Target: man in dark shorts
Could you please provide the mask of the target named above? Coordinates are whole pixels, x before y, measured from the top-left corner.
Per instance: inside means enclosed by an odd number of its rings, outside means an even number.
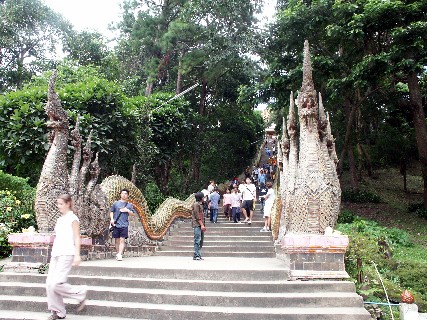
[[[242,207],[242,211],[245,217],[245,218],[244,222],[250,224],[252,223],[253,213],[253,208],[254,200],[256,200],[256,188],[254,184],[252,184],[251,178],[247,178],[246,180],[246,184],[243,185],[241,189],[242,189],[242,196],[243,200]]]
[[[125,241],[128,237],[129,219],[128,221],[129,214],[135,216],[136,214],[132,204],[128,202],[129,192],[127,189],[122,189],[120,195],[121,198],[112,205],[110,212],[110,224],[115,227],[112,232],[112,236],[115,240],[115,246],[117,254],[115,258],[119,261],[122,261],[122,257],[125,245]]]

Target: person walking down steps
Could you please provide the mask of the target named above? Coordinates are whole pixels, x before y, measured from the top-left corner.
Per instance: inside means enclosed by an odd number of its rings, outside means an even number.
[[[265,227],[260,230],[262,232],[266,232],[271,231],[271,213],[273,205],[275,198],[275,192],[273,188],[273,184],[271,181],[267,181],[266,185],[268,189],[268,193],[263,196],[260,196],[260,198],[264,198],[265,200],[263,218],[264,216],[264,226]]]
[[[232,196],[229,188],[227,188],[224,195],[223,196],[223,211],[226,218],[228,218],[229,221],[231,221],[232,213],[232,206],[231,208],[232,203],[231,196]]]
[[[242,196],[243,200],[242,207],[242,211],[245,218],[244,222],[249,224],[249,226],[252,222],[253,214],[253,207],[254,201],[256,198],[256,188],[254,184],[252,182],[250,178],[246,178],[246,182],[247,183],[242,186]]]
[[[116,256],[116,260],[122,261],[122,257],[125,246],[125,241],[128,237],[129,219],[129,214],[135,216],[137,215],[131,203],[128,203],[129,191],[126,189],[122,189],[120,193],[120,200],[114,202],[110,210],[110,223],[114,228],[111,237],[115,239]]]
[[[233,222],[236,223],[240,222],[240,212],[242,200],[241,193],[239,193],[238,187],[236,183],[235,185],[234,183],[233,188],[231,195],[231,199],[232,205],[231,203],[232,211],[231,211]]]
[[[64,319],[66,316],[66,311],[63,299],[65,297],[76,299],[79,303],[76,309],[78,312],[83,310],[86,304],[87,286],[73,286],[67,282],[68,275],[71,270],[72,266],[77,266],[81,263],[80,250],[80,226],[78,217],[72,212],[72,199],[70,195],[64,194],[57,199],[57,206],[62,215],[57,221],[54,229],[56,236],[52,247],[51,256],[48,273],[46,280],[46,286],[48,309],[52,312],[48,320]]]

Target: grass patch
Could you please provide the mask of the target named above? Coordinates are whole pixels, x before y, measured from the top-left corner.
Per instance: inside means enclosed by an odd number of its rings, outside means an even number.
[[[386,297],[377,274],[372,263],[377,265],[391,301],[398,303],[400,299],[400,294],[406,289],[411,291],[421,312],[427,312],[427,277],[424,276],[427,269],[427,249],[421,244],[413,242],[411,234],[402,229],[385,227],[372,220],[366,220],[356,217],[352,223],[338,224],[337,229],[350,237],[350,243],[346,255],[346,269],[350,276],[355,282],[358,293],[363,296],[366,301],[386,302]]]

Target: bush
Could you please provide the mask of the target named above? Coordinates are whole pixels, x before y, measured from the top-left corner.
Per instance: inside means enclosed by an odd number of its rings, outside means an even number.
[[[28,178],[23,178],[15,176],[5,173],[1,170],[0,171],[0,190],[9,190],[14,192],[18,194],[29,191],[33,190],[33,188],[29,185],[28,180]]]
[[[355,220],[356,216],[355,215],[352,211],[344,209],[343,209],[338,217],[337,223],[343,224],[346,223],[351,223]]]
[[[146,200],[151,213],[153,215],[155,211],[165,199],[165,197],[161,192],[157,185],[153,182],[149,182],[146,186],[143,194]]]
[[[35,215],[33,211],[27,211],[28,207],[22,204],[21,200],[17,199],[11,191],[7,190],[0,190],[0,221],[7,224],[11,228],[12,232],[22,232],[22,229],[25,229],[31,226],[35,226]]]
[[[421,209],[417,209],[415,212],[415,214],[422,218],[427,219],[427,209],[423,208],[419,208]]]
[[[9,191],[11,196],[20,203],[19,204],[18,207],[14,209],[14,219],[15,223],[13,228],[15,232],[21,232],[22,228],[27,228],[32,225],[37,229],[34,209],[34,205],[35,195],[36,189],[32,187],[28,184],[28,179],[18,177],[5,173],[0,170],[0,192],[5,191],[3,192]],[[6,221],[1,219],[0,219],[0,221]],[[2,215],[1,211],[0,215]]]
[[[422,203],[414,203],[416,204],[412,204],[408,206],[408,212],[410,212],[414,213],[418,210],[420,209],[424,209],[424,204]]]
[[[427,305],[427,279],[424,274],[427,266],[425,261],[413,261],[409,259],[402,260],[401,255],[393,256],[393,252],[414,252],[415,248],[414,243],[410,241],[410,236],[406,231],[396,228],[389,228],[383,227],[372,221],[365,220],[355,217],[354,222],[350,224],[348,223],[338,225],[337,229],[350,236],[350,242],[345,255],[346,269],[351,278],[356,279],[363,280],[363,283],[358,284],[358,293],[363,295],[367,299],[374,301],[384,301],[384,297],[382,288],[377,276],[372,267],[372,262],[375,262],[383,279],[391,299],[399,300],[399,295],[405,289],[409,289],[415,296],[420,307],[424,310]]]
[[[11,225],[8,223],[1,222],[3,223],[0,223],[0,258],[8,257],[11,253],[13,248],[9,245],[8,240],[8,235],[13,232],[12,231]]]
[[[358,190],[354,189],[344,189],[342,192],[342,201],[356,203],[379,203],[381,202],[381,198],[377,195],[367,191]]]

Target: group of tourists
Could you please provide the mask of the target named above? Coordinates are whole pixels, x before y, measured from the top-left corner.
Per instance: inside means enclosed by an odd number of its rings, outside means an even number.
[[[257,187],[258,187],[262,184],[267,184],[265,183],[269,180],[274,180],[277,167],[276,164],[276,158],[274,157],[270,157],[269,162],[270,163],[265,163],[259,166],[253,166],[251,171],[249,167],[245,169],[245,178],[250,178]]]
[[[234,177],[222,196],[222,207],[224,216],[234,223],[246,223],[251,226],[253,220],[255,205],[258,200],[261,205],[261,212],[264,218],[264,226],[259,232],[271,232],[271,213],[275,197],[272,180],[267,178],[267,174],[262,169],[257,172],[256,179],[258,183],[258,188],[253,182],[254,177],[246,177],[240,184],[238,179]],[[203,244],[204,232],[206,230],[205,223],[207,217],[211,223],[216,224],[218,221],[218,215],[221,199],[219,189],[214,180],[211,180],[206,188],[195,194],[196,201],[192,208],[192,225],[194,232],[194,260],[204,260],[201,256],[200,250]]]
[[[67,317],[63,297],[70,297],[78,300],[78,311],[83,310],[86,304],[87,286],[73,286],[66,282],[72,266],[80,264],[80,226],[78,217],[74,214],[71,195],[65,194],[59,197],[57,201],[58,208],[62,215],[57,221],[55,228],[56,238],[53,245],[48,275],[46,281],[48,308],[52,312],[48,320],[63,319]],[[264,219],[264,226],[260,231],[264,232],[271,231],[271,222],[270,218],[275,196],[271,180],[265,182],[261,179],[258,190],[251,178],[247,177],[244,182],[240,183],[237,178],[233,178],[230,186],[223,195],[222,207],[224,216],[235,223],[243,223],[252,224],[255,205],[257,200],[261,202],[261,209]],[[194,232],[194,260],[203,260],[200,250],[203,244],[204,231],[206,231],[205,218],[209,218],[212,223],[217,223],[219,209],[221,201],[220,191],[212,179],[207,188],[195,194],[195,202],[192,208],[192,225]],[[133,205],[128,202],[129,192],[126,188],[120,191],[120,199],[113,204],[110,210],[110,224],[116,249],[116,260],[121,261],[125,245],[125,241],[128,237],[129,215],[137,215]]]

